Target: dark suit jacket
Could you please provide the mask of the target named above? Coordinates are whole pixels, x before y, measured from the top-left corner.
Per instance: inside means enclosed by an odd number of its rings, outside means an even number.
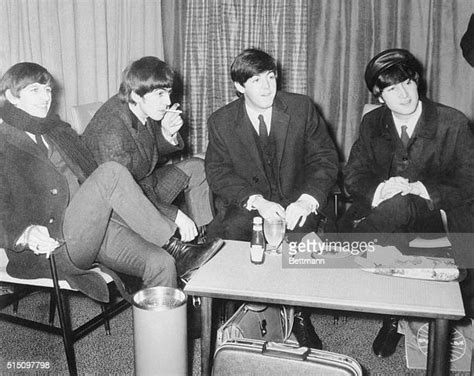
[[[452,108],[422,99],[422,113],[408,147],[408,158],[414,169],[414,181],[419,180],[425,185],[432,201],[434,208],[448,211],[472,201],[474,196],[474,144],[472,134],[468,127],[468,120],[462,113]],[[390,169],[398,140],[398,136],[390,110],[385,105],[365,115],[360,126],[360,134],[358,140],[353,145],[348,162],[344,170],[345,185],[350,195],[354,197],[355,204],[361,205],[368,211],[377,186],[382,182],[390,178]]]
[[[19,249],[15,245],[19,237],[28,226],[32,224],[42,225],[47,227],[51,236],[56,239],[64,239],[62,227],[66,208],[69,202],[69,187],[65,177],[53,165],[26,133],[3,122],[0,126],[0,247],[5,248],[9,259],[7,271],[10,275],[20,278],[40,278],[51,277],[49,262],[44,256],[36,256],[32,251]],[[68,281],[72,287],[80,290],[98,300],[108,301],[108,288],[103,279],[94,272],[77,268],[70,260],[64,245],[55,252],[56,261],[60,278]],[[63,155],[69,166],[82,181],[87,175],[87,171],[81,171],[81,166]],[[68,134],[67,137],[79,139],[77,135],[70,127],[63,126],[56,131]],[[84,146],[78,149],[84,158],[92,162],[92,157]],[[96,254],[98,250],[89,250]]]
[[[472,14],[467,29],[463,35],[460,44],[462,51],[464,57],[469,64],[474,67],[474,14]]]
[[[278,186],[281,195],[287,203],[294,202],[303,192],[313,196],[319,203],[321,208],[325,206],[328,194],[335,184],[338,168],[338,158],[334,145],[327,132],[326,125],[308,96],[283,92],[277,92],[273,107],[271,129],[276,141],[276,165]],[[214,112],[208,120],[209,142],[205,160],[207,178],[212,191],[224,200],[225,205],[235,204],[242,205],[250,195],[261,194],[268,199],[270,188],[259,153],[252,126],[245,109],[243,97]]]
[[[183,141],[179,135],[179,146],[172,145],[163,138],[160,127],[155,128],[154,140],[150,140],[147,133],[145,137],[140,134],[140,130],[132,128],[132,120],[128,104],[121,101],[117,94],[109,99],[96,113],[86,128],[82,138],[99,164],[109,161],[115,161],[125,166],[132,174],[150,200],[161,212],[174,221],[178,209],[170,204],[187,185],[189,178],[183,171],[172,165],[163,165],[166,161],[165,156],[183,148]],[[143,132],[149,132],[144,128]]]

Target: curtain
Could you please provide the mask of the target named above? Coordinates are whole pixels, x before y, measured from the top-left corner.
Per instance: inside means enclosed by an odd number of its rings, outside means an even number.
[[[0,0],[0,75],[18,61],[33,61],[45,66],[55,76],[58,86],[55,93],[58,113],[67,120],[69,108],[74,105],[96,101],[105,101],[117,92],[121,73],[129,62],[146,55],[154,55],[163,58],[178,71],[180,80],[175,92],[176,100],[183,104],[188,144],[192,154],[205,151],[207,146],[207,119],[211,113],[234,98],[235,93],[228,68],[235,57],[243,48],[256,47],[266,50],[278,60],[281,68],[281,89],[310,95],[327,121],[344,161],[357,135],[362,105],[374,100],[365,87],[363,73],[369,59],[383,49],[396,47],[407,48],[424,64],[428,98],[455,107],[474,120],[474,71],[462,57],[459,44],[473,10],[473,0],[161,0]]]
[[[308,66],[309,70],[309,94],[320,106],[334,134],[343,159],[347,159],[351,146],[357,137],[363,104],[375,101],[365,86],[364,75],[365,67],[369,60],[379,52],[389,48],[403,48],[409,50],[423,64],[428,98],[456,108],[465,113],[471,120],[474,118],[473,71],[462,56],[459,44],[473,10],[473,0],[355,0],[349,1],[319,0],[309,2]]]
[[[182,20],[182,39],[166,37],[171,30],[164,29],[165,39],[181,45],[182,58],[180,69],[185,85],[183,103],[190,134],[188,140],[193,152],[203,152],[207,145],[206,120],[211,113],[234,98],[234,89],[229,77],[229,67],[234,57],[244,48],[255,46],[265,50],[277,58],[282,69],[281,89],[307,94],[312,98],[326,120],[340,153],[341,161],[345,161],[357,136],[363,104],[375,102],[365,85],[364,76],[365,65],[377,53],[388,48],[404,48],[410,50],[424,66],[428,98],[462,110],[472,121],[474,117],[474,77],[472,69],[462,57],[459,44],[473,10],[474,0],[302,0],[296,1],[274,0],[178,0],[181,6],[168,16]]]
[[[245,48],[256,47],[266,50],[278,60],[282,68],[282,78],[281,85],[284,90],[306,93],[307,87],[306,65],[307,27],[306,17],[307,11],[307,0],[187,0],[185,12],[185,47],[183,73],[184,87],[183,109],[185,111],[189,143],[192,147],[191,153],[198,153],[206,150],[208,141],[206,122],[211,113],[235,98],[235,90],[230,78],[229,68],[235,56]]]
[[[57,104],[57,111],[63,118],[68,119],[68,111],[73,105],[106,100],[117,92],[121,73],[129,62],[146,55],[153,55],[163,58],[163,44],[161,18],[161,1],[155,0],[0,0],[0,74],[4,73],[11,65],[21,61],[31,61],[42,65],[49,70],[56,80],[55,97]]]

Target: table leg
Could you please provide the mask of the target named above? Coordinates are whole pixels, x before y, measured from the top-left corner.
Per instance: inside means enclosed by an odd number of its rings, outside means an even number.
[[[449,341],[449,320],[443,319],[433,319],[429,325],[429,341],[428,345],[427,368],[426,374],[429,376],[444,376],[449,374],[449,352],[450,348]]]
[[[202,297],[201,300],[201,376],[207,376],[211,375],[211,347],[212,325],[212,298]]]

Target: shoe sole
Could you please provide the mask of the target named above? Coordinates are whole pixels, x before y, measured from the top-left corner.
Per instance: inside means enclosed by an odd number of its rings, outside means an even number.
[[[211,249],[211,251],[208,256],[201,264],[201,265],[193,269],[187,270],[183,275],[179,277],[183,282],[188,283],[195,271],[202,267],[203,266],[221,249],[224,244],[225,243],[223,239],[218,239],[220,240],[216,242]]]

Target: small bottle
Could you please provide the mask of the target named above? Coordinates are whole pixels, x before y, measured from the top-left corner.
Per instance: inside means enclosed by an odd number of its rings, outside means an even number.
[[[250,258],[252,263],[257,264],[262,264],[264,260],[264,256],[265,244],[263,232],[262,227],[262,222],[263,222],[261,217],[253,217],[253,226],[252,237],[250,245]]]

